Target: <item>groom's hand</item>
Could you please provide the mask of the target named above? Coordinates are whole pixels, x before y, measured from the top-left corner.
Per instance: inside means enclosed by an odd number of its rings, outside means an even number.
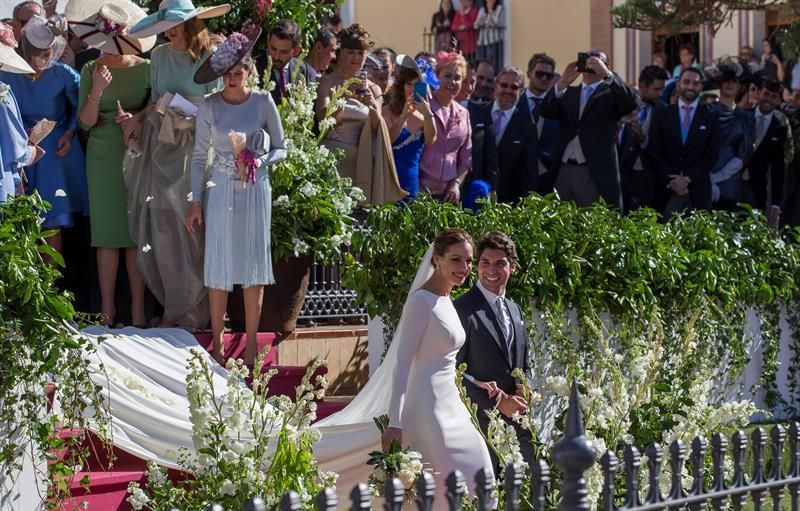
[[[496,408],[507,418],[511,418],[514,413],[524,413],[527,409],[527,405],[522,397],[514,395],[510,395],[499,401]]]

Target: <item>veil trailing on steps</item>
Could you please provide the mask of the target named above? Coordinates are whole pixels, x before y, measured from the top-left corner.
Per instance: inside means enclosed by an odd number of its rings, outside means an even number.
[[[191,356],[190,350],[200,348],[194,336],[181,329],[143,329],[129,328],[113,331],[92,327],[83,333],[95,343],[96,351],[91,357],[95,383],[102,387],[100,394],[108,397],[112,419],[111,429],[113,445],[145,460],[154,460],[165,467],[178,468],[177,457],[179,447],[192,448],[192,430],[186,386],[187,363]],[[397,360],[397,339],[404,335],[404,326],[416,320],[406,316],[405,307],[389,349],[382,363],[359,393],[345,409],[313,425],[321,432],[321,440],[315,445],[314,453],[322,468],[339,473],[338,489],[343,497],[356,483],[366,481],[370,471],[367,453],[380,448],[380,436],[372,418],[387,414]],[[431,245],[424,255],[408,294],[412,296],[433,274]],[[215,389],[226,389],[226,371],[203,350],[199,349],[211,371]]]

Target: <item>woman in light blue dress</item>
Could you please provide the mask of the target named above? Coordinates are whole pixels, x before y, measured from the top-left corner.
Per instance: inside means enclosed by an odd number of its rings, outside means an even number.
[[[4,82],[0,80],[0,204],[14,197],[18,186],[21,188],[21,179],[19,170],[37,158],[37,149],[28,144],[28,137],[23,125],[17,101],[12,89]],[[8,24],[0,23],[0,70],[5,74],[13,73],[18,74],[33,73],[33,69],[13,50],[17,45],[12,29]],[[44,154],[39,150],[38,157]]]
[[[190,204],[186,198],[191,189],[190,167],[195,138],[195,119],[192,110],[201,104],[204,96],[220,88],[219,79],[203,84],[194,83],[193,77],[202,62],[211,53],[212,43],[203,21],[196,17],[182,21],[168,5],[161,8],[162,16],[157,13],[138,22],[132,29],[133,36],[142,31],[150,34],[161,17],[172,21],[168,23],[160,22],[168,42],[155,48],[150,55],[150,104],[138,130],[139,155],[128,154],[125,159],[123,171],[128,192],[128,220],[131,236],[140,249],[137,253],[137,263],[146,284],[164,309],[160,326],[178,325],[192,329],[205,328],[208,323],[207,293],[203,281],[203,236],[191,236],[183,226]],[[169,105],[170,97],[179,96],[189,102],[182,108]],[[152,247],[147,253],[140,248],[146,246]]]
[[[434,89],[438,88],[438,81],[433,70],[427,62],[421,59],[416,62],[408,56],[400,54],[397,58],[397,77],[389,92],[389,102],[383,109],[382,114],[387,123],[398,178],[401,188],[410,194],[403,201],[413,200],[417,195],[419,188],[419,164],[424,146],[435,142],[437,134],[436,127],[427,97],[419,98],[415,97],[414,88],[416,83],[422,82]]]
[[[69,67],[57,61],[66,43],[62,34],[67,30],[66,21],[61,17],[53,17],[47,20],[34,16],[22,30],[21,41],[22,55],[35,71],[33,75],[25,75],[0,72],[0,79],[10,85],[18,102],[24,126],[29,131],[43,118],[56,122],[52,132],[39,143],[46,154],[39,162],[26,168],[27,183],[23,183],[27,194],[36,191],[52,208],[42,213],[44,220],[42,226],[59,232],[46,239],[49,245],[61,252],[62,244],[60,229],[72,227],[74,214],[89,214],[85,158],[77,137],[78,97],[80,76]]]
[[[261,311],[264,285],[273,284],[270,235],[271,207],[270,167],[285,159],[286,153],[282,124],[274,102],[269,92],[251,90],[246,82],[254,67],[250,52],[261,30],[255,28],[245,34],[233,33],[202,66],[195,75],[195,82],[204,83],[223,76],[224,90],[207,97],[197,113],[195,143],[191,167],[192,203],[186,222],[189,232],[198,236],[200,225],[205,227],[204,281],[209,290],[210,311],[214,346],[212,355],[222,363],[224,322],[228,294],[237,283],[243,287],[247,339],[244,362],[252,366],[256,356],[256,337]],[[230,135],[231,131],[243,133],[246,140],[237,158]],[[214,156],[206,177],[209,149],[213,149]]]

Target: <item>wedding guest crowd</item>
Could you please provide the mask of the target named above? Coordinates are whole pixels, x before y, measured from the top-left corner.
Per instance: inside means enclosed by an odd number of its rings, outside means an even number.
[[[270,169],[287,156],[279,110],[296,83],[317,83],[315,110],[322,145],[341,152],[338,172],[364,191],[363,207],[413,201],[420,193],[476,210],[488,199],[513,204],[531,193],[553,193],[582,207],[603,201],[624,214],[644,206],[656,209],[667,222],[673,214],[705,209],[735,210],[745,202],[763,211],[772,225],[800,225],[795,144],[800,126],[800,68],[794,60],[784,61],[777,41],[764,39],[758,56],[751,46],[708,66],[699,62],[697,48],[685,43],[673,70],[662,52],[640,73],[636,89],[618,77],[603,49],[591,49],[561,67],[544,51],[532,51],[526,70],[503,65],[503,1],[442,0],[431,22],[439,50],[411,55],[375,45],[376,38],[362,24],[336,28],[336,19],[306,38],[296,20],[279,19],[263,35],[251,26],[229,34],[211,34],[203,21],[229,13],[228,4],[196,8],[189,0],[164,0],[150,16],[129,0],[70,0],[63,15],[51,14],[31,0],[16,5],[10,25],[0,25],[0,164],[0,200],[37,191],[52,207],[42,213],[42,228],[54,232],[46,241],[61,252],[64,234],[88,216],[91,246],[95,251],[100,313],[105,324],[147,325],[146,290],[158,301],[160,325],[204,328],[211,322],[215,358],[223,357],[222,335],[228,294],[235,284],[244,288],[248,344],[245,360],[252,363],[264,286],[274,283],[269,232],[271,209]],[[131,301],[124,312],[117,311],[119,258],[123,257],[127,283],[120,280]],[[251,77],[269,69],[273,88],[253,89]],[[236,150],[232,145],[239,135],[246,142]],[[332,111],[332,124],[320,122]]]

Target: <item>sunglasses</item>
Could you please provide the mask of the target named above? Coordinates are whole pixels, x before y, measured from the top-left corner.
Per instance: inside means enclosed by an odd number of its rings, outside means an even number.
[[[508,89],[509,87],[512,91],[516,91],[521,88],[519,84],[513,83],[508,83],[500,82],[499,81],[498,86],[503,89]]]
[[[553,78],[554,78],[555,74],[556,73],[538,70],[534,71],[534,73],[535,78],[543,79],[544,78],[549,80]]]

